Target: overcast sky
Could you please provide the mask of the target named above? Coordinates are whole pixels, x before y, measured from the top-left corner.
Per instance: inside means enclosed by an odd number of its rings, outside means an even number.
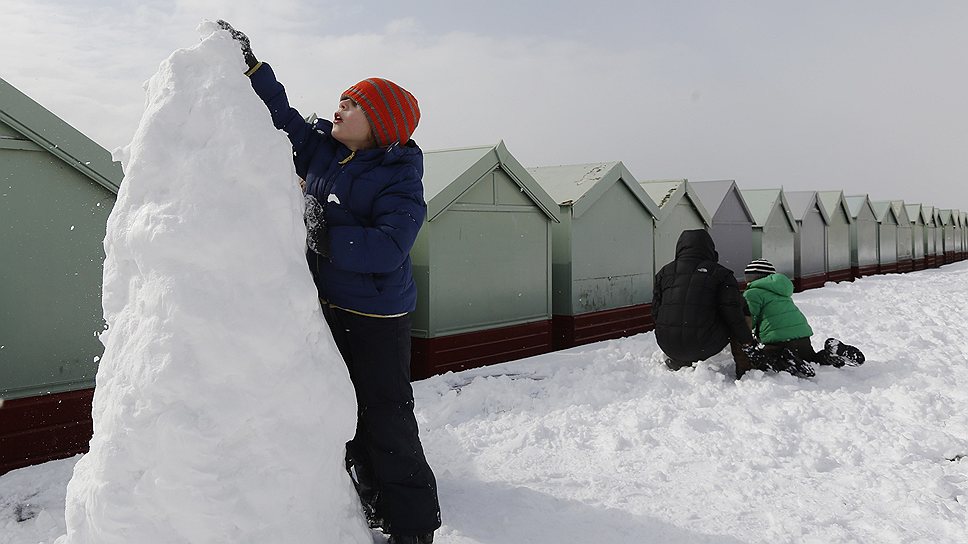
[[[968,1],[898,0],[741,1],[547,0],[332,2],[325,0],[103,0],[0,0],[0,76],[110,150],[128,143],[139,121],[144,103],[143,83],[172,51],[198,42],[197,24],[204,19],[224,18],[249,35],[257,58],[271,62],[297,110],[331,118],[339,94],[352,83],[369,76],[388,77],[409,89],[420,101],[422,120],[413,138],[426,150],[505,142],[512,154],[527,167],[622,160],[638,179],[736,179],[741,188],[783,187],[789,190],[843,189],[847,194],[869,193],[874,201],[897,199],[968,210]]]

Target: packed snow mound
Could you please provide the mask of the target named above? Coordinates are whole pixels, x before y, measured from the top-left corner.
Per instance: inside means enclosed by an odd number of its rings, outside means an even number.
[[[66,495],[67,535],[57,541],[63,544],[265,543],[269,542],[372,543],[343,463],[345,443],[355,434],[356,407],[352,384],[323,318],[306,263],[302,200],[287,138],[273,128],[267,110],[250,87],[238,43],[210,22],[198,27],[204,37],[197,46],[173,52],[146,85],[146,109],[132,143],[120,153],[126,175],[107,226],[102,305],[109,328],[100,336],[106,350],[99,366],[93,412],[95,432],[89,452],[77,464]]]

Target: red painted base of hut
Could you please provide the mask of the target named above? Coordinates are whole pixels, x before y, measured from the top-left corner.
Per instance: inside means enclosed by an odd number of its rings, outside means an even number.
[[[927,268],[937,268],[940,266],[939,257],[936,255],[926,256],[925,261]]]
[[[905,273],[910,272],[914,270],[914,260],[900,260],[897,264],[897,273]]]
[[[651,313],[651,304],[644,304],[587,313],[573,316],[565,315],[554,315],[552,324],[553,328],[553,341],[554,349],[558,350],[599,341],[624,337],[652,330],[654,323]]]
[[[859,277],[874,275],[878,273],[879,266],[876,264],[871,265],[867,265],[862,267],[852,267],[852,273],[855,278],[861,278]]]
[[[827,274],[827,281],[834,282],[849,281],[853,281],[854,277],[853,273],[851,269],[844,269],[842,270],[832,271]]]
[[[794,283],[795,291],[798,292],[821,287],[826,283],[828,276],[826,273],[821,273],[803,277],[795,278]]]
[[[883,264],[878,266],[878,274],[882,274],[897,273],[898,271],[898,262],[890,263]]]
[[[944,252],[943,259],[943,264],[950,264],[956,262],[956,256],[954,252]]]
[[[913,271],[924,270],[929,267],[927,258],[923,258],[919,259],[915,259],[912,261],[913,267]]]
[[[552,351],[552,320],[545,320],[519,325],[432,338],[424,338],[412,337],[411,377],[415,380],[422,379],[449,371],[458,371],[538,355]]]
[[[93,433],[91,410],[94,389],[81,390],[5,401],[0,408],[0,475],[16,469],[67,457],[86,452]]]

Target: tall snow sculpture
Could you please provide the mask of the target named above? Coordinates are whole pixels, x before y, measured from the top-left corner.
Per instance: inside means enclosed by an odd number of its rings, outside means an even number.
[[[132,143],[120,153],[126,175],[107,226],[102,304],[109,329],[100,336],[106,349],[98,371],[93,413],[95,431],[89,452],[77,463],[67,494],[67,533],[58,544],[285,543],[373,543],[343,464],[344,446],[355,430],[355,400],[350,380],[320,311],[305,259],[301,197],[286,137],[272,127],[267,110],[249,86],[238,44],[212,23],[198,27],[205,37],[194,47],[173,52],[147,84],[147,106]]]

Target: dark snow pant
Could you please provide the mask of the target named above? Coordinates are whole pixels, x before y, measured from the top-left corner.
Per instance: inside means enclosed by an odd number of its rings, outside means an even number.
[[[357,434],[347,445],[347,455],[357,467],[360,478],[372,477],[372,482],[360,482],[372,486],[377,493],[376,512],[388,534],[417,535],[435,531],[441,524],[435,477],[425,458],[418,434],[410,376],[410,316],[384,318],[363,316],[324,304],[323,309],[337,346],[347,366],[356,394],[358,406]]]
[[[824,365],[830,364],[826,359],[824,351],[814,351],[810,337],[805,337],[791,340],[768,344],[764,344],[764,351],[768,353],[775,353],[780,351],[785,348],[788,348],[802,359],[806,361]]]

